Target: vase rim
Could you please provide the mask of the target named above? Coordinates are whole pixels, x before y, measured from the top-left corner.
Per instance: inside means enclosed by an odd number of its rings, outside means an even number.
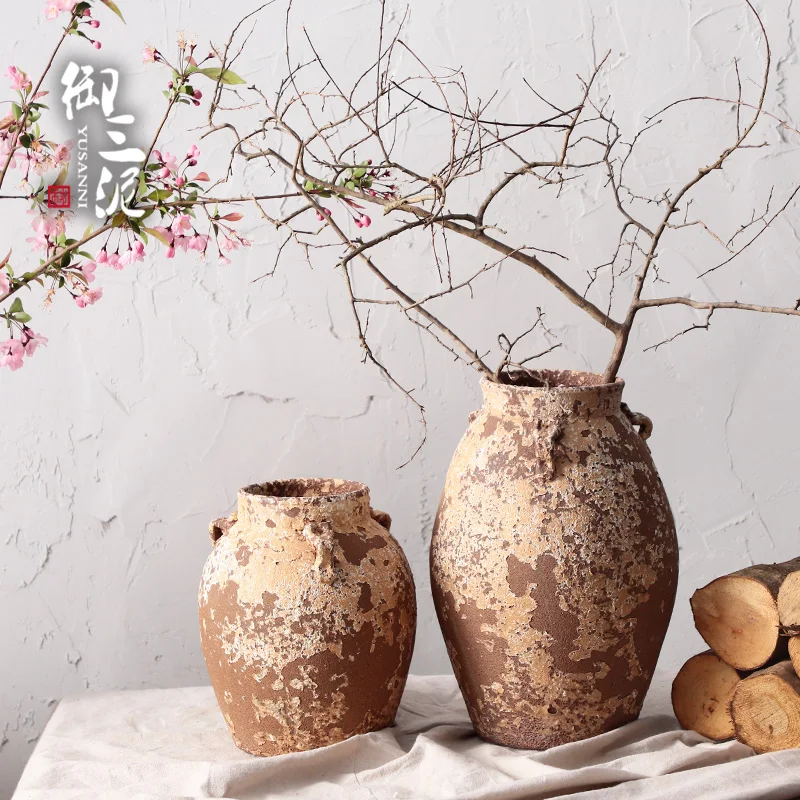
[[[546,382],[546,386],[532,386],[514,383],[501,383],[485,378],[481,382],[481,386],[485,389],[504,391],[508,393],[574,395],[576,394],[618,392],[624,389],[625,383],[623,379],[618,377],[613,383],[602,382],[603,374],[586,371],[576,370],[537,369],[528,371]]]
[[[300,505],[317,506],[358,500],[369,496],[369,488],[364,484],[356,481],[334,478],[288,478],[256,483],[242,487],[239,491],[239,495],[267,505]]]

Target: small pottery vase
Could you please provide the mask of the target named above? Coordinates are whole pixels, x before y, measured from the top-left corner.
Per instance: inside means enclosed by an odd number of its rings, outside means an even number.
[[[236,745],[255,755],[274,755],[307,750],[338,742],[354,735],[384,728],[393,722],[406,681],[415,638],[416,604],[413,576],[401,548],[389,532],[390,516],[370,509],[369,489],[362,484],[339,480],[299,479],[249,486],[239,491],[237,512],[210,525],[214,548],[206,563],[199,592],[199,612],[202,646],[211,682]]]
[[[678,576],[678,549],[674,523],[668,501],[645,441],[653,426],[645,416],[631,413],[621,401],[624,382],[602,385],[600,375],[576,372],[539,371],[534,379],[512,375],[512,385],[484,382],[484,407],[474,414],[450,466],[433,533],[431,552],[431,574],[434,600],[448,652],[476,731],[488,741],[519,748],[542,749],[600,734],[635,719],[641,710],[672,612]],[[539,387],[513,384],[521,381],[541,383]]]

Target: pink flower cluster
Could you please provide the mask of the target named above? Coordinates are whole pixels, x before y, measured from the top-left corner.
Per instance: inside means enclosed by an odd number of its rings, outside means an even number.
[[[34,215],[34,219],[31,224],[36,236],[26,239],[32,246],[36,250],[42,250],[47,251],[53,246],[56,238],[65,232],[66,228],[64,215],[61,212],[54,216],[33,209],[28,213]]]
[[[41,336],[26,326],[22,330],[20,339],[12,338],[0,343],[0,367],[7,367],[14,372],[24,366],[24,357],[33,356],[38,346],[45,345],[48,341],[47,337]]]
[[[172,188],[181,189],[187,184],[186,169],[197,165],[200,151],[197,145],[192,145],[183,160],[179,163],[177,157],[168,152],[153,151],[153,157],[159,168],[155,172],[155,178]],[[206,173],[201,173],[191,180],[195,181],[209,180]]]
[[[83,267],[84,273],[89,265],[91,270],[92,277],[87,277],[88,282],[92,282],[94,278],[93,275],[96,264],[107,265],[118,271],[120,271],[129,265],[144,261],[145,247],[142,241],[137,240],[130,246],[126,250],[109,253],[104,247],[98,254],[96,258],[96,262],[89,262]]]
[[[48,20],[54,20],[63,12],[71,13],[78,2],[78,0],[51,0],[45,4],[45,15]]]
[[[26,92],[32,88],[32,83],[27,74],[18,69],[16,66],[10,65],[5,72],[5,76],[9,79],[14,90]]]
[[[155,228],[169,244],[166,253],[168,259],[174,258],[177,250],[188,251],[192,250],[205,254],[211,237],[196,233],[191,217],[187,214],[178,214],[170,227],[159,226]]]

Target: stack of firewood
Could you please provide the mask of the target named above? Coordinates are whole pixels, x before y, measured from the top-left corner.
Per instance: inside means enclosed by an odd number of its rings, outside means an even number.
[[[761,753],[800,747],[800,583],[800,557],[782,564],[758,565],[719,578],[694,593],[691,603],[696,628],[711,649],[690,658],[679,671],[672,688],[673,709],[681,725],[716,741],[736,738]]]

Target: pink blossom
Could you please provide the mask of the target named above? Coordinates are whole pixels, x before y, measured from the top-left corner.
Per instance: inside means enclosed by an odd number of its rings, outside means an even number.
[[[159,179],[164,180],[169,177],[171,173],[168,167],[163,167],[156,175]]]
[[[221,242],[221,249],[227,252],[238,250],[240,245],[238,241],[232,238],[225,236]]]
[[[142,51],[142,59],[143,63],[155,63],[157,59],[157,52],[156,48],[148,44]]]
[[[69,162],[71,158],[71,151],[74,146],[73,141],[69,141],[57,147],[54,152],[54,160],[57,165],[64,163]]]
[[[2,167],[7,161],[10,168],[17,168],[17,154],[20,151],[15,148],[15,152],[12,152],[12,143],[10,138],[0,139],[0,167]]]
[[[73,298],[78,307],[84,308],[95,303],[103,297],[103,291],[102,287],[97,289],[86,289],[80,294]]]
[[[189,240],[188,248],[200,252],[204,252],[207,248],[210,236],[205,235],[196,235]]]
[[[360,218],[360,222],[362,227],[368,227],[370,226],[372,221],[371,220],[369,216],[365,214],[362,214]]]
[[[145,250],[143,242],[137,240],[134,245],[122,254],[113,268],[120,270],[127,266],[144,260],[144,254]]]
[[[163,154],[159,154],[161,163],[171,172],[177,172],[178,166],[177,157],[172,154],[168,152],[164,152]]]
[[[8,276],[5,271],[0,271],[0,296],[8,293],[10,289],[10,282]]]
[[[30,237],[26,238],[26,242],[30,243],[33,249],[38,250],[47,250],[49,246],[49,241],[47,237],[39,233],[36,237]]]
[[[105,248],[98,252],[95,261],[98,264],[103,264],[107,263],[108,259],[108,254]]]
[[[102,44],[100,41],[94,40],[96,41],[92,41],[92,45],[96,50],[100,50],[102,48]]]
[[[51,0],[51,2],[48,2],[45,7],[45,15],[48,20],[52,20],[58,17],[61,12],[60,5],[57,0]]]
[[[200,148],[194,143],[189,149],[187,153],[187,159],[191,159],[190,160],[199,158],[200,154]],[[195,97],[198,97],[199,92],[195,92]]]
[[[194,90],[193,95],[194,99],[199,101],[203,96],[203,94],[201,90]],[[198,151],[198,156],[199,154],[199,149]]]
[[[81,267],[81,271],[87,283],[92,283],[95,279],[95,273],[97,265],[95,262],[90,261],[84,263]]]
[[[25,328],[24,331],[26,338],[24,345],[25,356],[33,356],[38,346],[42,345],[46,345],[49,341],[47,337],[37,334],[29,328]]]
[[[174,234],[167,228],[163,226],[156,226],[153,230],[157,231],[163,237],[168,241],[170,246],[174,240]]]
[[[91,27],[96,29],[100,27],[100,23],[101,24],[99,20],[95,20],[93,19],[87,24]]]
[[[186,180],[183,176],[178,176],[175,180],[175,184],[177,188],[181,188],[186,184]]]
[[[120,264],[120,257],[118,253],[108,253],[106,262],[108,266],[109,266],[116,270],[120,270],[125,266]]]
[[[0,344],[0,367],[8,367],[13,371],[20,369],[23,365],[23,358],[25,353],[25,349],[20,341],[14,339],[10,339]]]
[[[61,11],[71,12],[77,4],[79,0],[57,0],[59,7]]]
[[[32,87],[32,83],[26,74],[14,66],[9,66],[4,74],[11,82],[13,89],[20,91],[28,90]]]
[[[175,257],[175,253],[176,253],[175,247],[171,246],[167,248],[166,253],[166,258],[171,259]]]
[[[172,232],[177,236],[181,236],[190,233],[193,229],[191,218],[186,214],[180,214],[175,219],[171,227]]]
[[[34,219],[31,225],[34,231],[41,237],[56,237],[65,232],[65,224],[63,215],[60,214],[54,217],[38,212],[35,209],[27,213],[34,215]]]

